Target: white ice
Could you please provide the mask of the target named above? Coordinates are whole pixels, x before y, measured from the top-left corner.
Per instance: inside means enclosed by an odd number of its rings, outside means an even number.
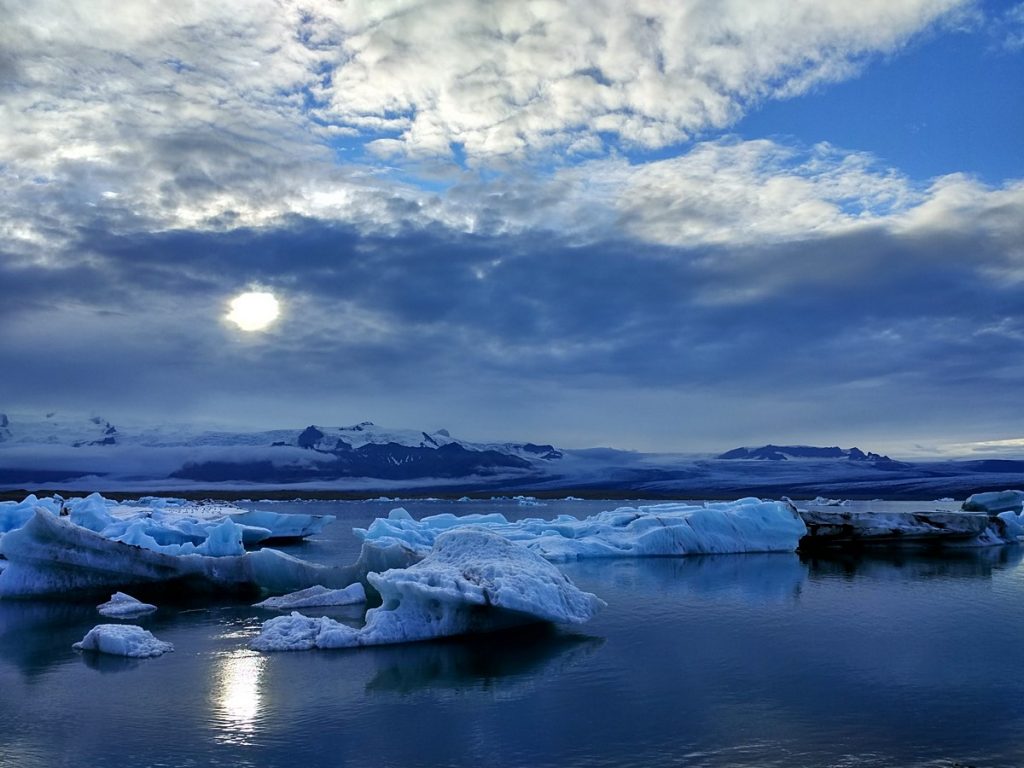
[[[366,594],[362,583],[356,582],[348,587],[341,589],[331,589],[318,585],[286,595],[271,597],[253,606],[279,610],[292,610],[297,608],[334,606],[359,604],[366,602]]]
[[[73,649],[95,651],[106,654],[137,658],[143,658],[159,656],[174,649],[171,643],[160,641],[149,632],[141,627],[135,625],[113,624],[100,624],[90,630],[81,641],[74,644]]]
[[[102,615],[114,618],[134,618],[158,610],[155,605],[144,603],[133,597],[123,592],[115,592],[107,603],[97,606],[98,612]]]
[[[710,503],[700,506],[673,503],[635,507],[623,507],[581,519],[568,515],[560,515],[552,519],[530,518],[510,523],[502,514],[436,515],[416,521],[402,507],[391,511],[387,519],[376,519],[368,529],[353,529],[369,546],[398,541],[424,554],[431,547],[436,537],[444,531],[469,526],[479,526],[524,545],[550,561],[562,561],[598,557],[626,557],[755,552],[794,551],[807,529],[795,508],[786,502],[745,498],[734,502]]]
[[[488,631],[530,622],[581,623],[590,619],[605,603],[595,596],[578,589],[565,575],[542,557],[523,546],[481,528],[467,528],[440,533],[427,557],[410,567],[368,574],[367,578],[384,600],[381,606],[367,612],[365,625],[358,630],[326,617],[312,618],[296,612],[264,622],[260,635],[250,644],[257,650],[306,650],[314,648],[340,648],[419,641],[438,637]]]

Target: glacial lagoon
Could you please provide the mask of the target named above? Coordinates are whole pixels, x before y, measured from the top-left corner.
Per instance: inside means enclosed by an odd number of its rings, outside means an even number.
[[[132,660],[73,651],[71,645],[102,620],[93,604],[0,600],[0,767],[48,766],[537,766],[1018,766],[1024,764],[1024,573],[1019,545],[929,553],[892,550],[869,556],[760,554],[582,561],[558,564],[579,587],[603,597],[608,607],[583,626],[525,629],[466,639],[337,651],[258,653],[247,647],[263,621],[279,613],[251,607],[250,601],[197,599],[159,602],[157,612],[134,621],[176,649],[156,659]],[[351,563],[360,546],[351,532],[401,505],[413,515],[502,511],[508,518],[591,514],[623,503],[606,501],[550,501],[539,507],[506,500],[463,502],[298,502],[242,506],[338,516],[337,522],[304,543],[282,547],[290,553],[323,564]],[[359,625],[366,607],[358,605],[304,611]],[[943,506],[899,501],[885,506],[895,511]]]

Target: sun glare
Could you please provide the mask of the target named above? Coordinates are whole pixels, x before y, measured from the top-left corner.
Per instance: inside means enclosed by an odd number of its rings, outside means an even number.
[[[278,300],[270,292],[246,292],[232,299],[230,303],[230,312],[225,316],[228,320],[234,323],[243,331],[259,331],[267,328],[280,315],[280,308]]]

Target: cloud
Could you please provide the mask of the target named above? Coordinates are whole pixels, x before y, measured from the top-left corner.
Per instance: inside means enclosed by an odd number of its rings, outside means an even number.
[[[545,4],[448,0],[443,2],[345,3],[275,1],[166,4],[44,1],[7,8],[3,30],[4,118],[0,125],[0,173],[14,198],[60,228],[59,213],[36,203],[58,194],[66,205],[95,206],[115,226],[253,226],[297,208],[294,198],[332,200],[371,221],[383,214],[379,176],[391,172],[375,166],[374,153],[405,160],[452,155],[454,146],[473,165],[501,167],[502,158],[583,157],[621,146],[660,147],[727,125],[764,99],[789,97],[814,85],[850,76],[867,55],[892,52],[965,4],[956,0],[875,0],[854,4],[788,3],[785,9],[747,2]],[[371,150],[362,165],[342,160],[345,148]]]
[[[869,154],[831,145],[722,137],[719,130],[756,105],[842,79],[972,6],[959,2],[759,3],[286,2],[162,3],[41,2],[8,6],[0,36],[0,358],[18,362],[5,369],[4,394],[24,407],[107,408],[184,418],[217,416],[265,426],[320,420],[455,428],[470,437],[566,438],[581,445],[620,436],[636,447],[675,447],[728,439],[798,440],[827,423],[893,431],[916,423],[917,437],[970,424],[998,436],[1018,411],[1020,283],[1024,276],[1024,188],[1018,180],[991,187],[964,175],[915,180]],[[252,287],[272,290],[282,302],[282,319],[258,339],[245,338],[223,321],[227,299]],[[630,152],[676,144],[671,158]]]
[[[869,2],[852,5],[798,2],[777,6],[754,2],[619,3],[615,2],[541,4],[520,2],[482,3],[467,0],[441,2],[349,3],[332,19],[344,32],[329,84],[320,91],[326,104],[317,112],[326,120],[355,124],[369,116],[393,115],[396,135],[378,146],[396,153],[447,155],[455,143],[471,158],[528,154],[549,148],[569,146],[579,133],[593,137],[610,135],[633,147],[661,147],[731,123],[750,107],[765,99],[791,97],[816,85],[850,77],[868,55],[893,52],[913,36],[966,4],[957,2]]]
[[[585,446],[619,433],[627,446],[674,448],[738,439],[804,439],[823,424],[843,423],[889,433],[914,427],[917,440],[939,433],[1001,436],[1018,408],[1022,301],[1004,272],[1019,267],[1009,246],[1022,241],[1024,194],[1018,185],[992,190],[965,179],[948,179],[920,191],[916,207],[855,226],[823,227],[806,235],[753,243],[749,239],[695,238],[691,245],[630,236],[589,239],[527,227],[475,234],[440,225],[376,232],[314,218],[293,217],[274,226],[217,231],[113,232],[81,227],[52,264],[3,262],[0,275],[5,291],[0,356],[19,362],[5,374],[5,392],[23,407],[103,408],[138,414],[173,413],[177,419],[212,415],[266,425],[373,418],[383,423],[455,428],[472,437],[568,435]],[[223,321],[227,299],[253,284],[275,292],[282,303],[282,319],[258,339],[246,337]],[[606,215],[589,207],[585,187],[568,218]]]

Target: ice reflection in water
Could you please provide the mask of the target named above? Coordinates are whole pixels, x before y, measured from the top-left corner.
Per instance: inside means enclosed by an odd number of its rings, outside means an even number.
[[[266,657],[246,649],[240,649],[218,657],[214,673],[214,688],[212,692],[212,705],[217,732],[216,737],[220,743],[242,745],[250,743],[257,730],[261,706],[261,679],[265,669]]]

